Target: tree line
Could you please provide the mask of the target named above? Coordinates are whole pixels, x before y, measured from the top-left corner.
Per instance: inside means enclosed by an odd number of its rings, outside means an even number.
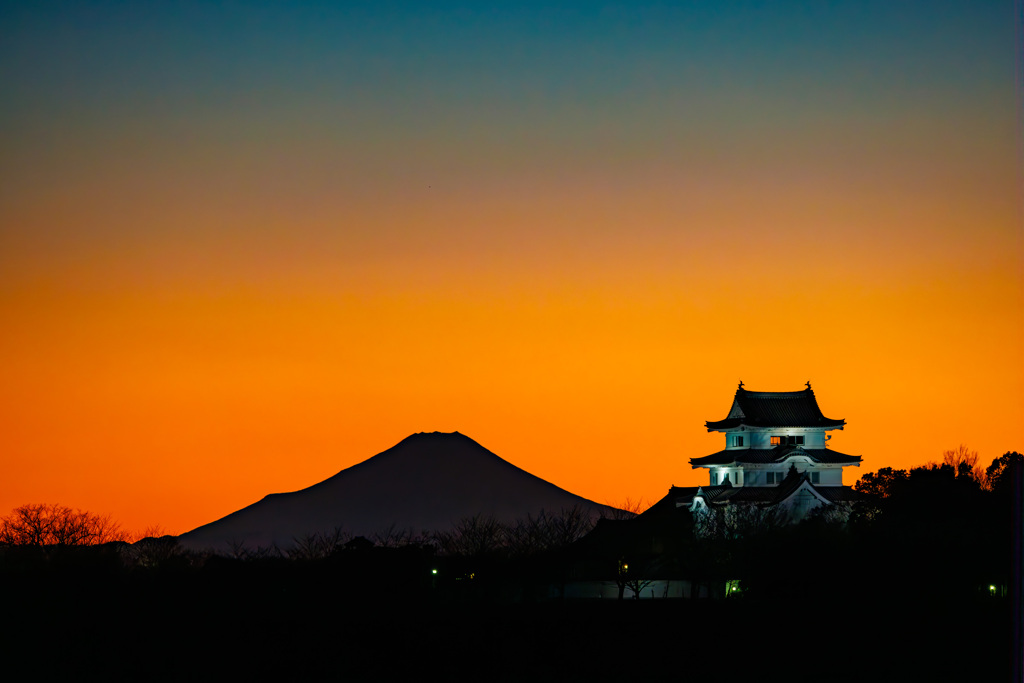
[[[862,495],[858,501],[818,507],[801,524],[793,524],[775,507],[736,505],[718,508],[705,515],[676,514],[631,520],[642,508],[629,504],[618,520],[608,520],[594,533],[595,518],[581,507],[529,516],[507,524],[482,514],[457,521],[450,529],[419,533],[390,527],[367,538],[350,536],[341,529],[298,536],[289,547],[251,548],[239,542],[219,555],[237,561],[282,560],[315,561],[354,557],[360,551],[374,550],[393,561],[411,557],[446,560],[457,576],[502,576],[510,564],[556,581],[602,577],[637,594],[654,579],[677,578],[708,582],[738,581],[745,594],[768,593],[785,587],[785,571],[803,577],[785,590],[810,590],[815,582],[800,566],[820,564],[832,552],[832,578],[841,575],[861,586],[879,576],[912,576],[925,561],[935,565],[913,581],[913,585],[1004,585],[1009,580],[1003,555],[1010,536],[1012,482],[1020,481],[1023,455],[1009,451],[982,468],[977,453],[963,447],[944,453],[942,460],[907,470],[884,468],[865,474],[853,489]],[[111,518],[56,505],[24,505],[0,520],[0,547],[51,548],[114,544],[126,565],[148,567],[172,562],[195,567],[206,563],[212,554],[183,551],[173,537],[149,537],[135,541]],[[863,558],[885,557],[885,571],[879,571]],[[411,550],[403,555],[380,553],[398,549]]]

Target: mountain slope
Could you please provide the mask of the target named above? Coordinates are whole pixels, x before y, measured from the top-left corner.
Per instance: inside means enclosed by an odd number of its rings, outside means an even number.
[[[595,516],[608,508],[566,491],[512,465],[460,433],[433,433],[414,434],[390,449],[306,489],[289,493],[271,494],[256,503],[179,537],[185,547],[223,549],[238,543],[251,547],[276,545],[285,549],[305,534],[330,532],[339,527],[348,534],[369,536],[390,527],[417,532],[449,529],[458,520],[478,514],[493,515],[498,521],[509,522],[544,510],[550,513],[577,506],[591,510]]]

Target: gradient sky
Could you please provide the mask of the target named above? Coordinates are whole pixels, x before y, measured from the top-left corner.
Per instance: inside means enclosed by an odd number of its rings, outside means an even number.
[[[28,502],[56,502],[111,515],[133,530],[155,524],[179,534],[273,493],[307,487],[420,431],[462,431],[505,459],[568,490],[601,502],[660,498],[670,486],[707,483],[687,462],[725,444],[702,423],[724,418],[740,378],[752,390],[795,391],[811,380],[825,415],[849,421],[829,445],[865,459],[845,480],[882,467],[918,466],[963,443],[990,459],[1024,448],[1024,243],[1021,214],[1020,3],[986,2],[401,3],[5,2],[0,12],[0,514]]]

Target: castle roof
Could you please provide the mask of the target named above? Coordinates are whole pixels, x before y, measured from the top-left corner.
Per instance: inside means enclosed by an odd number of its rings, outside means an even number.
[[[862,460],[861,456],[844,454],[830,449],[815,449],[789,444],[766,449],[728,449],[706,456],[690,459],[690,463],[693,468],[712,466],[723,466],[737,464],[769,464],[782,462],[792,456],[805,456],[817,463],[824,464],[859,464]]]
[[[787,477],[781,485],[772,487],[737,487],[725,485],[699,487],[694,497],[701,496],[711,507],[728,504],[752,504],[766,506],[776,505],[791,497],[801,487],[812,490],[815,494],[831,503],[842,502],[852,502],[860,499],[858,492],[847,486],[822,486],[811,483],[806,473]]]
[[[743,389],[741,382],[727,417],[723,420],[706,422],[707,431],[721,431],[735,429],[742,426],[762,428],[813,427],[828,429],[842,429],[846,420],[826,418],[821,412],[809,383],[806,390],[791,392],[754,392]]]
[[[853,502],[861,499],[861,495],[850,486],[831,486],[813,485],[805,474],[788,478],[780,486],[732,486],[728,485],[685,487],[671,487],[667,495],[644,512],[641,516],[665,515],[667,511],[682,508],[689,508],[696,496],[702,497],[706,503],[712,507],[727,504],[752,504],[766,506],[779,504],[791,496],[802,486],[812,489],[818,496],[832,503],[843,502]]]

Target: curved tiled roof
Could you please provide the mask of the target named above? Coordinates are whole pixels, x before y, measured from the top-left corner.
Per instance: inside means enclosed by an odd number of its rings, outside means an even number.
[[[777,486],[755,487],[709,486],[701,487],[695,496],[700,495],[708,505],[715,506],[730,504],[752,504],[768,506],[780,503],[788,498],[804,484],[820,496],[832,503],[841,502],[852,502],[860,499],[860,495],[849,486],[824,486],[811,484],[805,473],[798,476],[787,476],[783,483]]]
[[[660,517],[682,508],[689,508],[695,496],[699,493],[706,503],[713,506],[730,503],[741,504],[774,505],[786,499],[805,482],[819,495],[832,503],[858,501],[862,496],[850,486],[825,486],[811,484],[805,473],[796,477],[787,477],[779,486],[730,486],[726,485],[685,487],[671,487],[667,495],[644,512],[639,517]]]
[[[715,465],[748,464],[768,464],[780,462],[791,456],[806,456],[817,463],[826,464],[855,464],[861,462],[861,456],[844,454],[830,449],[812,449],[794,445],[783,445],[768,449],[728,449],[706,456],[691,459],[690,463],[693,468]]]
[[[835,486],[831,487],[825,486],[819,486],[814,489],[825,498],[833,503],[844,502],[854,502],[862,499],[863,497],[860,493],[851,487],[847,486]]]
[[[672,486],[669,490],[668,494],[654,504],[640,515],[650,517],[660,515],[676,509],[680,507],[688,507],[692,502],[693,497],[700,488],[699,486],[689,487],[680,487]]]
[[[741,385],[736,392],[732,406],[726,419],[706,422],[707,431],[718,431],[732,429],[742,426],[757,427],[796,427],[843,428],[846,420],[826,418],[823,414],[817,404],[813,390],[808,386],[806,390],[791,392],[755,392],[744,390]]]

